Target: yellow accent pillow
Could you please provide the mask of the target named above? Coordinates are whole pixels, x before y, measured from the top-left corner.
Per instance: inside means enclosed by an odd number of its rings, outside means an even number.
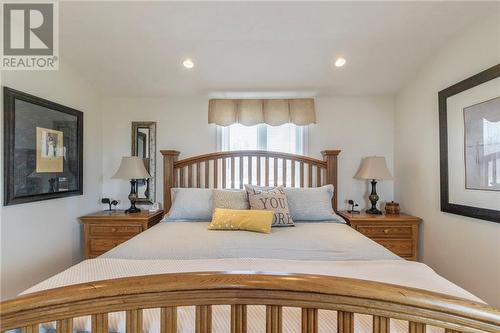
[[[208,229],[213,230],[242,230],[253,231],[263,233],[270,233],[273,220],[274,213],[273,211],[257,210],[238,210],[215,208],[211,222]]]

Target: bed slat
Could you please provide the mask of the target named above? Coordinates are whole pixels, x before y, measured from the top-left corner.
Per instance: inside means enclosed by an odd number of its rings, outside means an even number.
[[[104,314],[95,314],[91,316],[91,327],[92,333],[108,333],[108,314],[106,313]]]
[[[209,188],[209,179],[210,161],[208,160],[204,162],[205,169],[204,182],[204,186],[205,188]]]
[[[253,169],[252,171],[253,165],[253,158],[252,156],[248,156],[248,182],[249,184],[253,184],[252,177]]]
[[[31,325],[24,327],[21,328],[20,333],[38,333],[39,331],[39,325],[37,324],[35,325]]]
[[[143,316],[142,309],[138,309],[134,310],[130,310],[126,311],[126,333],[142,333],[143,329]]]
[[[274,179],[273,181],[274,187],[278,186],[278,160],[279,159],[275,158],[273,160],[273,173]]]
[[[409,323],[409,333],[426,333],[426,325],[422,323],[410,322]]]
[[[270,169],[269,162],[269,157],[266,156],[265,159],[265,186],[269,186],[269,167]]]
[[[240,156],[239,159],[239,188],[242,189],[243,187],[243,181],[244,169],[244,165],[243,160],[244,162],[243,156]]]
[[[352,312],[338,311],[337,314],[337,332],[340,333],[354,333],[354,315]]]
[[[213,161],[214,183],[214,188],[219,188],[218,179],[218,159],[214,159]]]
[[[272,305],[270,306],[266,306],[266,333],[282,333],[282,307],[280,306],[276,306]]]
[[[257,185],[260,186],[261,184],[261,157],[259,156],[257,156]]]
[[[285,188],[287,185],[287,161],[288,160],[284,159],[282,161],[282,171],[283,175],[282,176],[283,178],[282,183]]]
[[[201,188],[201,167],[200,163],[197,163],[196,166],[196,186],[197,188]]]
[[[235,187],[235,158],[233,157],[231,157],[231,175],[231,187],[229,188],[234,189]]]
[[[177,333],[177,307],[165,307],[161,309],[160,329],[160,333]]]
[[[191,188],[193,187],[193,170],[195,165],[193,164],[189,166],[188,167],[188,187]]]
[[[241,305],[237,304],[239,305],[231,305],[231,333],[246,333],[247,331],[247,306],[245,305]]]
[[[73,320],[71,317],[70,319],[66,319],[58,320],[56,324],[56,333],[73,333]]]
[[[322,185],[321,178],[321,168],[317,167],[315,167],[316,169],[316,187],[320,187]]]
[[[390,331],[390,319],[386,317],[376,316],[374,314],[373,319],[373,333],[389,333]]]
[[[300,171],[299,171],[300,173],[300,187],[304,187],[304,163],[302,162],[300,162],[300,167],[299,165]]]
[[[197,306],[196,307],[196,313],[195,332],[198,333],[211,333],[212,329],[212,309],[210,305],[199,305]]]
[[[318,310],[313,308],[302,308],[302,328],[301,332],[304,333],[317,333],[318,331]]]
[[[291,187],[295,187],[295,183],[296,175],[295,166],[296,162],[295,160],[291,160]]]
[[[222,188],[225,189],[226,187],[226,174],[227,164],[227,160],[228,159],[224,158],[222,160],[221,170],[222,168]]]
[[[185,181],[184,172],[184,168],[182,167],[183,168],[179,168],[179,186],[182,187],[180,188],[185,187]]]
[[[313,169],[311,164],[309,164],[307,169],[308,175],[308,182],[307,187],[312,187],[313,173]]]

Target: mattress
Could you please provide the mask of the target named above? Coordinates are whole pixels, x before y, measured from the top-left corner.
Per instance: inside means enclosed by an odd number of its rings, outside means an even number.
[[[166,273],[202,271],[245,271],[317,274],[355,278],[395,284],[443,293],[476,301],[481,300],[437,274],[427,266],[421,263],[405,261],[344,224],[336,223],[297,223],[296,227],[274,228],[270,235],[239,231],[208,231],[206,222],[166,222],[149,229],[98,258],[84,261],[53,277],[27,290],[23,294],[79,283],[115,278]],[[265,306],[248,306],[248,333],[265,333]],[[213,333],[229,332],[230,324],[230,306],[213,306]],[[283,333],[300,332],[301,313],[299,308],[283,308]],[[194,307],[179,307],[178,312],[178,332],[194,332]],[[143,332],[148,333],[159,333],[159,309],[146,309],[143,316]],[[332,311],[319,311],[319,333],[336,331],[336,313]],[[109,332],[125,332],[125,313],[109,314]],[[355,314],[355,332],[372,332],[372,316]],[[391,319],[391,333],[408,333],[408,322]],[[90,331],[90,317],[75,318],[74,331]],[[54,328],[53,322],[42,326],[42,330],[50,330]],[[433,327],[428,327],[426,331],[434,333],[444,331]]]

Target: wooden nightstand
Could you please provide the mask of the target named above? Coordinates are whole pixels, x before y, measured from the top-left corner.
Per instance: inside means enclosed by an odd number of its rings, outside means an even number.
[[[420,218],[413,216],[404,214],[394,215],[373,215],[362,212],[359,214],[352,214],[345,211],[339,211],[338,214],[343,217],[350,226],[359,232],[380,244],[399,256],[409,260],[417,260],[418,254],[417,250],[418,246],[418,227],[421,222]]]
[[[84,255],[86,259],[94,258],[106,252],[156,224],[163,218],[163,209],[153,213],[146,211],[142,211],[138,213],[126,214],[122,211],[102,211],[80,217],[80,221],[84,226]]]

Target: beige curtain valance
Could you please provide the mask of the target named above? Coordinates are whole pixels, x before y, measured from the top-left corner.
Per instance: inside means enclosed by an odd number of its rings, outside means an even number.
[[[310,124],[316,122],[314,102],[313,98],[303,98],[299,99],[209,99],[208,122],[223,126],[228,126],[237,123],[249,126],[263,123],[274,126],[290,123],[301,126]]]

